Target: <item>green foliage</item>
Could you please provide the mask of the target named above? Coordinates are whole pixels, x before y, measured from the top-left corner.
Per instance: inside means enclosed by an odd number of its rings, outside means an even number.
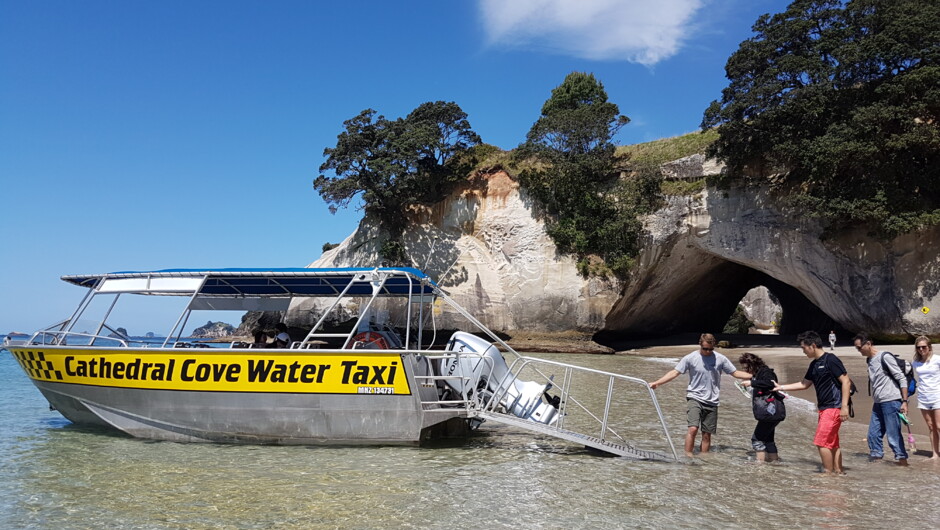
[[[380,249],[380,254],[388,266],[402,265],[407,265],[407,256],[404,247],[399,238],[390,238],[384,241]]]
[[[715,142],[719,136],[717,131],[713,129],[709,129],[699,132],[695,132],[675,137],[656,140],[649,142],[627,146],[617,147],[617,155],[629,159],[630,165],[643,166],[659,166],[665,163],[698,153],[705,153],[711,144]]]
[[[339,244],[337,243],[330,243],[328,242],[323,244],[322,248],[322,252],[326,252],[335,248],[339,246]]]
[[[747,334],[750,328],[754,327],[754,323],[747,318],[747,315],[743,306],[739,304],[724,327],[722,333],[729,334]]]
[[[393,240],[399,238],[404,224],[404,211],[408,205],[438,201],[462,175],[460,165],[467,162],[463,154],[480,142],[479,136],[471,129],[467,116],[455,102],[425,102],[404,118],[389,120],[369,108],[344,123],[344,131],[338,135],[336,147],[323,149],[326,160],[320,167],[321,172],[331,171],[336,175],[332,178],[322,174],[315,179],[313,185],[334,212],[341,207],[346,207],[354,197],[361,196],[365,210],[378,216]]]
[[[648,204],[634,198],[633,193],[645,190],[649,185],[647,178],[618,185],[617,178],[619,169],[612,138],[630,119],[620,114],[617,105],[609,102],[602,84],[589,74],[575,72],[568,75],[562,84],[555,88],[543,106],[541,115],[527,135],[527,140],[515,153],[516,167],[523,167],[519,174],[519,182],[542,206],[549,215],[546,220],[547,231],[561,252],[576,254],[579,258],[579,268],[584,275],[609,270],[616,274],[625,274],[638,250],[638,238],[643,229],[637,217]],[[592,254],[600,255],[605,263],[601,268],[587,257]]]
[[[628,117],[620,115],[618,106],[607,101],[607,95],[601,83],[591,74],[573,72],[566,77],[562,84],[552,90],[551,96],[542,107],[541,116],[527,134],[526,147],[557,158],[606,155],[611,156],[614,147],[610,140],[616,132],[630,121]]]
[[[664,180],[661,182],[660,191],[664,196],[692,196],[702,192],[705,188],[706,182],[705,178],[690,180]]]
[[[505,169],[511,162],[511,153],[503,150],[496,146],[488,144],[482,143],[473,147],[463,154],[465,161],[465,165],[469,167],[468,173],[489,171],[495,169]]]
[[[641,176],[659,179],[658,193],[651,192],[645,196],[652,206],[657,195],[693,195],[704,190],[706,179],[686,180],[659,180],[662,164],[693,155],[705,153],[709,147],[718,137],[717,131],[710,129],[704,131],[627,146],[618,147],[616,152],[618,157],[624,160],[624,166],[634,177]]]
[[[796,0],[781,14],[761,16],[752,28],[756,35],[743,43],[727,62],[726,71],[730,84],[705,112],[702,128],[717,127],[719,137],[710,152],[726,162],[733,176],[774,176],[772,183],[793,190],[797,202],[814,208],[835,227],[866,222],[890,236],[940,222],[940,45],[940,3],[930,0]]]

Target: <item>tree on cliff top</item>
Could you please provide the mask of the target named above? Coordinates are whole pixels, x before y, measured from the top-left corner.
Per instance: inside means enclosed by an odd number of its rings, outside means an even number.
[[[761,16],[752,28],[756,35],[741,44],[725,65],[730,84],[705,112],[702,128],[717,127],[719,135],[710,152],[726,162],[732,176],[776,175],[771,182],[786,185],[805,209],[829,219],[834,227],[864,221],[890,235],[940,222],[940,51],[940,3],[926,0],[797,0],[781,14]]]
[[[617,176],[614,136],[630,119],[620,114],[618,106],[610,102],[602,84],[591,74],[573,72],[551,92],[551,96],[543,105],[540,116],[528,133],[526,142],[520,146],[515,155],[518,160],[537,160],[544,163],[524,170],[519,174],[520,184],[543,206],[549,215],[546,219],[547,232],[561,251],[577,255],[582,272],[589,272],[592,254],[602,256],[608,268],[617,273],[627,272],[637,249],[637,236],[642,229],[636,217],[638,202],[631,199],[639,195],[610,189]]]
[[[465,112],[454,102],[437,101],[421,104],[403,119],[389,120],[372,109],[366,109],[344,123],[344,131],[338,135],[336,147],[323,149],[326,160],[319,168],[321,172],[332,171],[336,176],[319,175],[313,182],[313,186],[334,212],[361,194],[364,210],[376,215],[389,230],[390,238],[385,258],[399,263],[405,259],[400,246],[395,244],[404,226],[404,210],[408,205],[439,200],[462,175],[458,167],[461,154],[480,143],[480,138],[471,128]]]

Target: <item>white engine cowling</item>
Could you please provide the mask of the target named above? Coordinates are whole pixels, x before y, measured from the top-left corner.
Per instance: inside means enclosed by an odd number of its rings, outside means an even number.
[[[476,392],[485,390],[491,395],[499,395],[501,405],[509,412],[518,417],[550,425],[556,423],[558,410],[557,406],[544,400],[545,393],[551,388],[551,383],[545,384],[529,381],[520,381],[510,372],[506,363],[498,349],[488,341],[469,333],[457,331],[453,334],[447,344],[446,351],[469,354],[458,359],[444,359],[441,364],[441,375],[456,376],[461,378],[446,379],[447,385],[459,394]],[[478,381],[480,389],[469,387],[465,388],[466,381],[473,385]]]

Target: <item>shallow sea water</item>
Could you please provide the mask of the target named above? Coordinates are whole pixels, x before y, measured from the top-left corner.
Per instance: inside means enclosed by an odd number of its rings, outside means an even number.
[[[867,462],[864,425],[846,424],[841,431],[847,476],[831,477],[818,473],[818,455],[811,442],[816,416],[811,404],[798,398],[788,401],[788,419],[777,429],[782,465],[756,465],[749,450],[753,425],[749,401],[725,379],[715,452],[678,463],[639,462],[597,455],[576,445],[487,423],[469,439],[439,442],[428,447],[281,447],[153,442],[76,427],[51,410],[6,350],[0,354],[0,528],[86,528],[103,526],[126,528],[445,528],[466,527],[587,528],[816,527],[839,528],[935,528],[940,526],[940,467],[917,455],[909,468]],[[671,360],[627,356],[545,355],[544,357],[653,380],[672,366]],[[680,378],[656,391],[680,455],[685,428],[684,380]],[[631,406],[629,392],[617,397],[623,406],[622,433],[646,433],[657,425],[647,403]],[[648,439],[635,441],[639,447],[669,452],[655,429]]]

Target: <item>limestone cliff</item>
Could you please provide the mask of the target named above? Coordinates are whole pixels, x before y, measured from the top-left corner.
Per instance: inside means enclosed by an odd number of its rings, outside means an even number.
[[[603,328],[605,319],[620,293],[619,282],[598,278],[584,278],[578,275],[573,257],[559,255],[553,242],[545,232],[543,222],[533,213],[532,202],[506,172],[499,171],[482,177],[430,208],[416,208],[410,214],[410,226],[402,240],[413,265],[429,274],[461,305],[495,331],[561,332],[574,330],[591,333]],[[366,216],[357,230],[337,247],[324,253],[311,267],[357,266],[378,266],[378,252],[385,235],[372,218]],[[309,302],[293,305],[287,317],[288,325],[300,327],[312,322],[314,312]],[[438,325],[446,328],[454,326],[453,315],[446,311],[436,316]]]
[[[830,328],[870,331],[881,337],[905,337],[922,333],[940,334],[940,229],[902,236],[890,241],[879,240],[860,228],[826,239],[819,223],[805,212],[782,206],[779,200],[765,189],[745,188],[717,189],[710,187],[693,196],[668,197],[665,206],[645,221],[649,233],[637,266],[625,284],[614,280],[580,277],[572,257],[558,254],[528,198],[509,175],[500,171],[483,177],[430,208],[414,209],[403,241],[414,265],[434,277],[456,301],[494,330],[509,333],[520,332],[602,331],[651,334],[720,330],[736,306],[751,289],[763,285],[775,295],[784,313],[781,333],[794,333],[812,328],[826,334]],[[378,250],[384,237],[382,228],[367,216],[355,233],[309,266],[318,267],[378,265]],[[697,178],[722,168],[700,156],[679,160],[664,168],[669,178]],[[310,306],[294,305],[286,318],[290,326],[308,327],[316,313]],[[438,325],[449,327],[452,315],[438,314]]]

